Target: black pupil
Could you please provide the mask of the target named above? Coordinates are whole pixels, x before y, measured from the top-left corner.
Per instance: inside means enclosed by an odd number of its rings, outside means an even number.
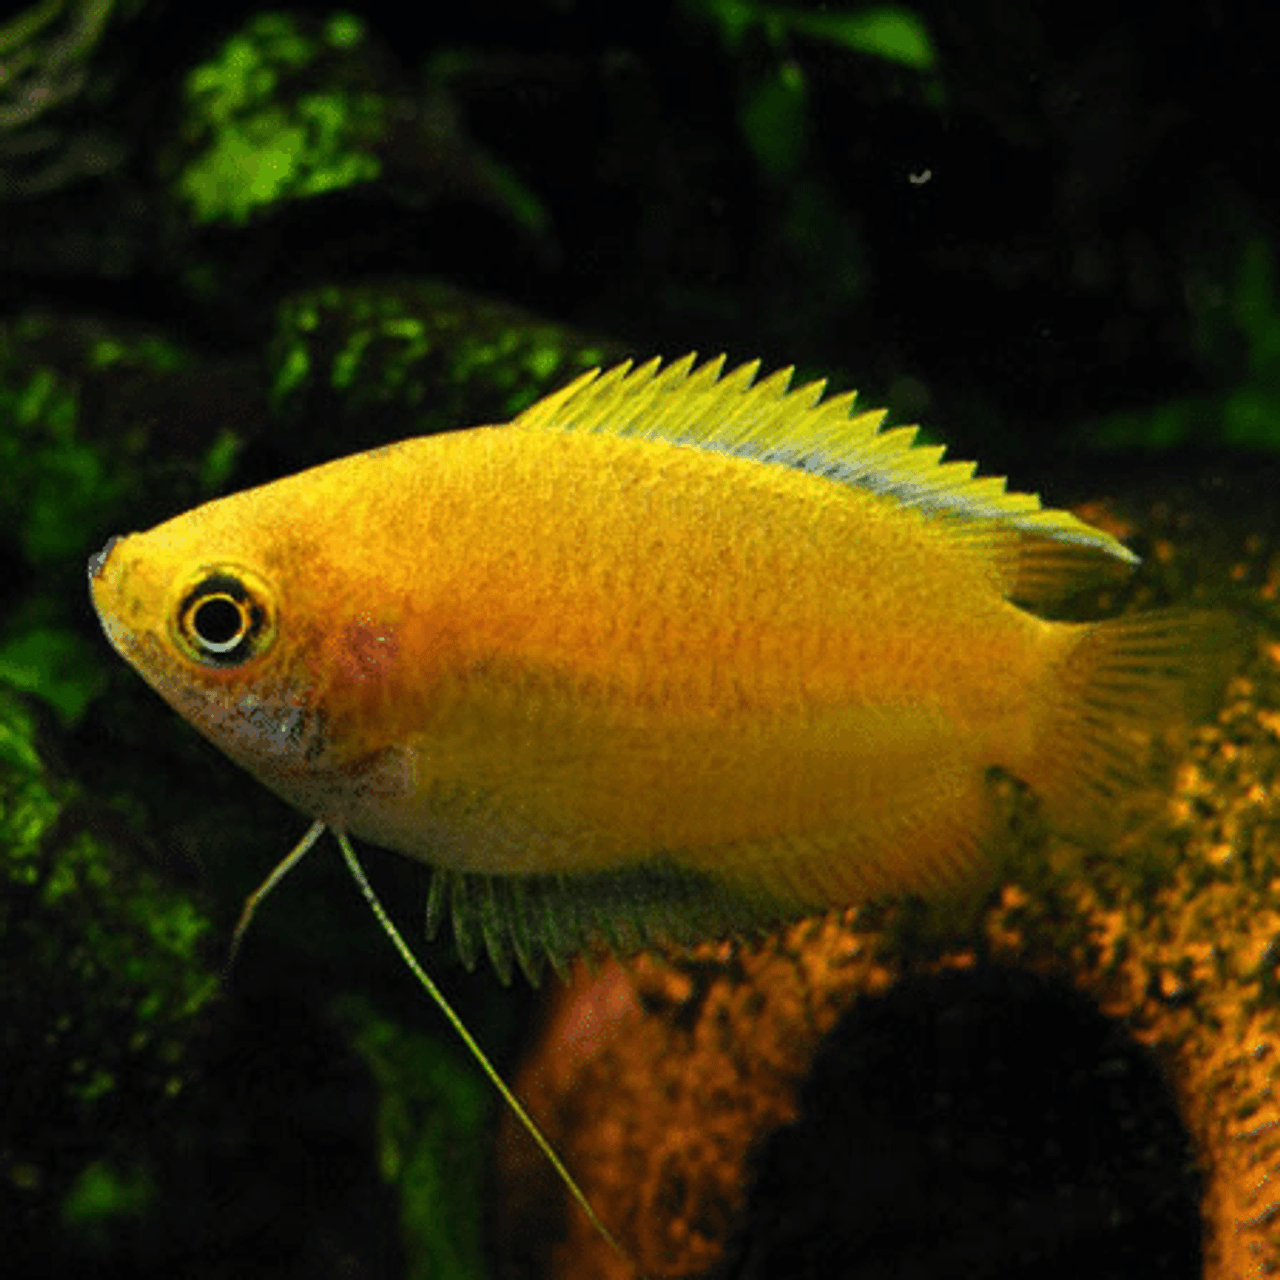
[[[210,645],[223,646],[236,639],[244,630],[244,616],[241,608],[237,603],[225,596],[216,596],[199,604],[192,617],[192,626],[197,638]]]

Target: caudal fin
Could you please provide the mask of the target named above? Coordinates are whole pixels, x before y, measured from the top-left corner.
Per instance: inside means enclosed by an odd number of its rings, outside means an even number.
[[[1051,825],[1063,833],[1094,839],[1114,830],[1123,797],[1139,787],[1152,785],[1160,748],[1170,737],[1211,713],[1224,685],[1241,658],[1245,631],[1240,619],[1230,613],[1170,609],[1122,617],[1083,627],[1046,683],[1037,745],[1025,779],[1041,798]]]

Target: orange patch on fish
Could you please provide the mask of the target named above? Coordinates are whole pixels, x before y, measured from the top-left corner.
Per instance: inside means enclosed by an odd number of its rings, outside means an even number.
[[[339,672],[342,678],[358,683],[362,683],[382,677],[393,668],[399,653],[399,645],[395,626],[378,622],[369,614],[361,614],[341,627],[342,640],[339,662]]]

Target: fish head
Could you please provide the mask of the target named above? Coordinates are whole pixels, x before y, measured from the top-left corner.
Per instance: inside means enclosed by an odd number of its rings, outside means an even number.
[[[305,597],[315,575],[301,549],[292,545],[291,524],[281,513],[263,512],[233,498],[207,504],[145,532],[114,538],[89,563],[89,592],[107,637],[119,654],[179,713],[224,752],[279,792],[293,795],[288,780],[298,778],[324,754],[326,734],[317,667],[312,661],[314,618],[295,604]]]

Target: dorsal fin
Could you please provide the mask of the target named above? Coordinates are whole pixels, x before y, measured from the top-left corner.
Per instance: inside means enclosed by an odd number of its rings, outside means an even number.
[[[824,400],[825,381],[816,381],[788,391],[792,368],[782,369],[757,382],[759,361],[745,364],[722,376],[723,355],[696,367],[693,353],[663,367],[657,357],[634,369],[629,361],[605,371],[593,370],[530,407],[510,424],[517,429],[604,433],[653,439],[785,465],[874,492],[926,513],[1021,532],[1019,554],[1039,563],[1056,558],[1044,542],[1092,553],[1131,567],[1139,558],[1108,532],[1088,525],[1069,512],[1043,508],[1037,495],[1007,491],[1004,477],[975,477],[975,462],[942,462],[944,446],[915,446],[915,425],[883,431],[884,410],[855,412],[853,391]],[[1074,577],[1090,567],[1067,555],[1055,574],[1015,572],[1017,595],[1032,599],[1059,594],[1062,572]]]

